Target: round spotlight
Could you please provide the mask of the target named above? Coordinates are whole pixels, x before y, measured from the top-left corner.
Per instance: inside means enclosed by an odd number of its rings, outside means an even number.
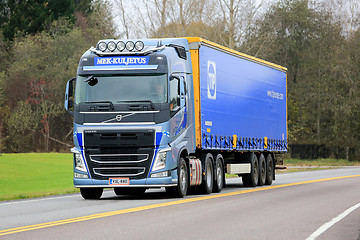
[[[115,42],[111,41],[110,42],[109,41],[107,46],[109,50],[109,51],[113,52],[116,48],[116,46]]]
[[[144,47],[144,43],[141,41],[137,41],[135,44],[135,48],[137,51],[141,51]]]
[[[107,44],[104,42],[102,41],[98,43],[98,49],[103,52],[107,49]]]
[[[120,41],[117,43],[117,48],[119,51],[123,51],[125,48],[126,47],[124,42]]]
[[[135,46],[134,42],[130,41],[129,40],[126,44],[126,49],[130,51],[132,51],[133,50]]]

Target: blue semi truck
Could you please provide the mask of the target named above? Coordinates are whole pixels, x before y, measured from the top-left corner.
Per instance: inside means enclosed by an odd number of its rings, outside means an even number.
[[[225,183],[225,173],[240,175],[245,186],[270,185],[275,178],[276,154],[286,153],[287,149],[287,105],[286,68],[230,49],[200,38],[180,38],[129,40],[102,40],[83,54],[80,60],[76,77],[68,80],[65,97],[65,107],[74,117],[74,186],[79,189],[84,199],[100,199],[104,188],[114,188],[115,194],[142,194],[149,188],[165,187],[167,193],[173,196],[185,197],[189,188],[196,187],[205,194],[221,191]]]

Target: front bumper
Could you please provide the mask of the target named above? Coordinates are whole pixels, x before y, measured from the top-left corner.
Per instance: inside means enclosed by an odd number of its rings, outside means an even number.
[[[130,179],[130,184],[128,185],[111,185],[109,184],[109,180],[105,180],[87,179],[74,178],[74,187],[77,188],[89,188],[100,187],[104,188],[123,187],[143,187],[150,188],[167,187],[176,186],[178,181],[177,178],[177,171],[176,169],[172,171],[171,172],[171,176],[167,177],[152,178],[140,179]]]

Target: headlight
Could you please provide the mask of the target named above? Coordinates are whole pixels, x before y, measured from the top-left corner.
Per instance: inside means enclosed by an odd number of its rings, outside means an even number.
[[[107,49],[107,44],[104,42],[102,41],[98,43],[98,49],[103,52]]]
[[[74,159],[75,169],[76,169],[83,172],[87,172],[85,164],[83,159],[81,155],[81,153],[74,149],[72,149],[72,151],[74,154]]]
[[[111,52],[114,51],[116,48],[116,44],[114,43],[116,42],[110,41],[107,46],[110,52],[111,50]]]
[[[161,170],[161,169],[165,168],[166,162],[166,158],[167,152],[171,149],[166,149],[162,150],[158,152],[156,157],[154,163],[152,170],[153,171]]]
[[[135,48],[137,51],[141,51],[144,47],[144,43],[141,41],[137,41],[135,44]]]

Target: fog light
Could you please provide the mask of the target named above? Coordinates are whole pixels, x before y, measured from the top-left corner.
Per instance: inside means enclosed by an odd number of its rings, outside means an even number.
[[[114,51],[116,49],[116,45],[115,42],[111,41],[110,41],[107,46],[109,50],[110,51]]]
[[[144,43],[141,41],[137,41],[135,44],[135,48],[137,51],[141,51],[144,47]]]
[[[89,178],[87,174],[83,174],[75,172],[74,173],[74,178],[86,179]]]
[[[125,48],[125,43],[121,41],[120,40],[117,44],[117,48],[119,51],[123,51]]]
[[[134,42],[130,41],[129,40],[126,44],[126,48],[128,51],[132,51],[133,50],[135,46]]]
[[[107,44],[106,43],[102,41],[103,42],[99,42],[98,45],[98,49],[103,52],[107,49]]]
[[[169,171],[164,171],[162,172],[151,174],[152,179],[153,178],[168,177],[169,175]]]

